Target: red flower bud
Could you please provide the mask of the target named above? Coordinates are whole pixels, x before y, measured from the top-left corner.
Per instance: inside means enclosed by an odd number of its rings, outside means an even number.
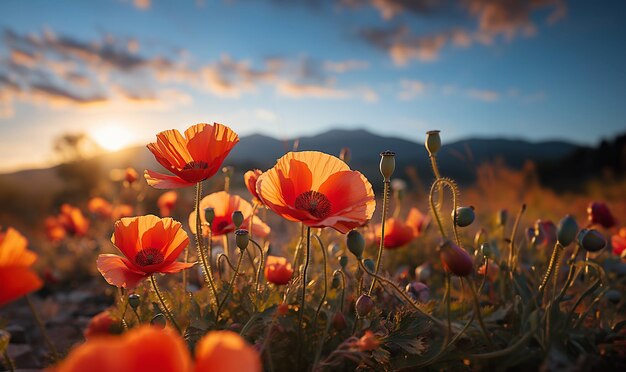
[[[587,207],[588,219],[591,224],[596,224],[608,229],[616,225],[616,221],[614,217],[605,203],[599,202],[593,202]]]
[[[356,308],[356,312],[359,318],[366,316],[373,309],[374,305],[374,303],[370,296],[363,294],[357,299],[355,307]]]
[[[454,275],[462,277],[470,275],[473,270],[473,262],[471,257],[466,251],[450,241],[445,241],[440,247],[440,258],[445,269]]]
[[[268,256],[264,273],[267,281],[276,285],[284,285],[288,283],[291,279],[293,274],[293,270],[291,264],[287,262],[286,258],[282,257],[272,256]]]

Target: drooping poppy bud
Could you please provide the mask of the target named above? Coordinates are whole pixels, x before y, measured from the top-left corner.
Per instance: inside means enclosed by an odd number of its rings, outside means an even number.
[[[212,224],[215,217],[215,212],[214,208],[210,207],[204,210],[205,214],[205,218],[208,224]]]
[[[590,252],[596,252],[602,250],[606,245],[606,240],[603,235],[594,229],[582,229],[578,235],[578,241],[581,247],[586,250]]]
[[[340,265],[344,270],[348,263],[348,258],[349,257],[341,255],[338,260]]]
[[[370,296],[366,295],[367,294],[362,294],[357,300],[355,306],[356,312],[359,318],[365,317],[373,308],[374,307],[374,303]]]
[[[128,295],[128,302],[131,307],[131,308],[136,309],[139,307],[140,303],[140,295],[135,293]]]
[[[564,247],[569,245],[576,237],[579,228],[577,223],[575,219],[570,215],[566,215],[559,223],[557,231],[557,239],[560,244]]]
[[[470,275],[473,270],[473,262],[471,257],[465,250],[448,240],[443,243],[440,247],[440,258],[443,264],[444,268],[456,276],[463,277]]]
[[[608,229],[616,225],[616,221],[614,217],[605,203],[601,202],[593,202],[587,207],[588,219],[591,224],[596,224]]]
[[[374,272],[375,270],[375,265],[374,261],[368,258],[363,260],[363,264],[367,269],[370,272]]]
[[[358,259],[362,259],[362,254],[364,250],[365,245],[365,241],[361,233],[355,230],[351,230],[347,235],[347,244],[348,248],[353,255]]]
[[[334,315],[332,320],[332,324],[334,328],[338,331],[341,331],[347,328],[347,323],[345,317],[341,312],[337,311]]]

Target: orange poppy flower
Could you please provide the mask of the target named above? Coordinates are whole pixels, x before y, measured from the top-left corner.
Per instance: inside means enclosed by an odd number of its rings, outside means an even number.
[[[66,235],[65,229],[58,218],[54,216],[50,216],[45,219],[44,223],[47,237],[51,242],[57,242],[64,239]]]
[[[160,210],[160,216],[165,217],[170,216],[176,204],[178,198],[178,194],[174,191],[167,191],[160,196],[157,201],[157,204]]]
[[[207,179],[215,174],[221,167],[222,163],[231,150],[239,140],[238,135],[226,126],[216,123],[212,125],[206,124],[196,124],[186,130],[184,138],[178,130],[167,130],[157,134],[157,142],[148,144],[148,148],[153,154],[158,162],[175,175],[170,176],[147,170],[144,175],[149,185],[159,189],[178,188],[190,186]]]
[[[93,214],[106,218],[111,217],[113,209],[111,203],[100,197],[94,197],[89,200],[87,207],[88,211]]]
[[[291,279],[293,274],[293,270],[291,264],[287,262],[286,258],[282,257],[273,256],[269,255],[267,259],[264,271],[264,274],[267,281],[276,285],[284,285],[288,283]]]
[[[375,200],[371,184],[360,172],[351,170],[347,164],[334,156],[314,151],[290,152],[280,158],[274,167],[260,176],[257,181],[257,193],[264,204],[278,214],[291,221],[300,221],[311,227],[331,227],[344,234],[354,228],[362,225],[370,219],[375,209]]]
[[[138,178],[138,176],[137,172],[134,168],[128,167],[125,171],[124,179],[125,183],[129,186],[133,184]]]
[[[394,249],[405,245],[409,243],[414,239],[420,236],[429,221],[429,217],[421,213],[417,208],[413,207],[409,212],[409,214],[405,222],[402,221],[396,218],[390,218],[386,220],[384,245],[386,249]],[[380,237],[382,229],[380,224],[375,225],[375,243],[380,244]]]
[[[85,371],[98,372],[143,372],[153,371],[174,372],[178,371],[187,372],[192,371],[192,362],[185,342],[176,332],[169,328],[161,329],[151,326],[143,325],[132,329],[119,336],[105,335],[91,339],[71,351],[65,360],[47,371],[52,372],[81,372]]]
[[[618,232],[618,234],[616,234],[611,237],[611,241],[612,251],[614,255],[620,256],[624,255],[626,251],[626,227],[621,227]]]
[[[195,365],[182,337],[170,328],[161,329],[147,325],[143,325],[132,329],[119,336],[103,336],[91,339],[71,351],[65,360],[46,371],[51,372],[81,372],[85,371],[98,372],[144,372],[159,371],[163,372],[238,371],[260,372],[262,368],[260,356],[240,335],[230,331],[213,331],[204,336],[198,341],[195,351]]]
[[[241,211],[244,218],[244,222],[240,228],[244,229],[248,229],[250,218],[253,208],[249,202],[237,195],[232,195],[224,191],[220,191],[206,196],[200,201],[200,210],[203,211],[208,208],[214,208],[215,216],[211,226],[212,236],[216,237],[233,232],[236,228],[232,220],[232,215],[234,211]],[[270,233],[271,229],[258,217],[254,215],[254,221],[252,235],[256,237],[264,238]],[[196,214],[193,210],[189,216],[189,225],[192,233],[196,234]],[[206,223],[205,213],[200,213],[203,229],[203,235],[208,237],[208,227]]]
[[[99,313],[93,317],[89,322],[84,332],[83,332],[85,339],[90,339],[96,336],[108,335],[111,334],[111,328],[114,322],[114,320],[108,310],[106,310]]]
[[[195,350],[195,372],[210,371],[241,371],[258,372],[262,371],[262,365],[260,357],[257,351],[244,340],[239,334],[229,331],[212,331],[203,337],[198,343]]]
[[[262,175],[263,173],[262,171],[258,169],[253,169],[255,170],[250,170],[245,173],[244,176],[244,182],[248,190],[254,198],[255,200],[259,200],[260,201],[256,188],[256,183],[258,179],[258,177]]]
[[[27,239],[16,230],[12,228],[8,228],[5,232],[0,232],[0,284],[0,307],[31,292],[38,290],[43,284],[37,275],[31,270],[31,266],[38,257],[35,253],[27,249]]]
[[[61,207],[61,212],[58,217],[61,224],[63,226],[67,233],[77,236],[85,236],[88,230],[89,226],[89,221],[83,214],[80,209],[75,207],[68,204],[63,204]]]
[[[123,218],[115,222],[114,233],[111,239],[114,245],[123,253],[125,257],[112,254],[100,254],[97,260],[97,268],[109,284],[130,289],[135,288],[140,281],[154,273],[175,273],[195,265],[191,263],[176,262],[177,258],[189,242],[188,236],[182,228],[181,223],[169,218],[160,218],[153,215],[146,215],[137,217]]]

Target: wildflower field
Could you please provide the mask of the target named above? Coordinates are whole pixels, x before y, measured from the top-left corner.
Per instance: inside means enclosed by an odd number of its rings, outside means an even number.
[[[271,168],[234,171],[228,164],[228,155],[240,140],[233,128],[218,123],[191,125],[183,134],[174,129],[156,133],[156,141],[146,145],[162,169],[122,170],[111,193],[68,204],[40,218],[39,226],[22,231],[7,225],[0,233],[0,338],[1,366],[6,370],[45,369],[51,371],[226,371],[539,370],[626,370],[626,227],[622,227],[626,210],[622,188],[602,194],[564,195],[527,180],[533,170],[513,171],[491,164],[479,167],[476,185],[462,188],[440,171],[438,155],[445,147],[445,133],[429,130],[424,139],[433,173],[422,193],[395,179],[397,155],[390,149],[380,149],[379,177],[367,179],[359,170],[350,168],[350,150],[344,148],[338,156],[316,151],[287,151]],[[595,195],[620,196],[609,203]],[[147,192],[158,192],[157,201],[145,197]]]

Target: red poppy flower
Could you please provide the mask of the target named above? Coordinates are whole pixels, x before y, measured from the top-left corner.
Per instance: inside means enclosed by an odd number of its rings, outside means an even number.
[[[260,177],[263,173],[262,171],[258,169],[253,169],[255,170],[250,170],[245,173],[244,176],[244,182],[248,190],[254,198],[256,200],[260,200],[256,189],[256,185],[259,175]]]
[[[616,225],[616,221],[614,217],[605,203],[599,202],[593,202],[587,207],[588,219],[591,224],[596,224],[608,229]]]
[[[138,175],[136,170],[134,168],[128,167],[125,171],[124,182],[129,186],[133,184],[138,179]]]
[[[144,175],[149,185],[159,189],[178,188],[190,186],[207,179],[214,175],[221,167],[222,163],[231,150],[239,140],[238,135],[226,126],[216,123],[212,125],[206,124],[196,124],[187,129],[184,138],[178,130],[167,130],[157,134],[157,142],[148,144],[148,148],[153,154],[158,162],[175,175],[170,176],[147,170]]]
[[[273,256],[269,255],[267,259],[264,271],[264,274],[267,281],[276,285],[284,285],[288,283],[291,279],[293,274],[293,270],[290,263],[287,262],[286,258],[282,257]]]
[[[57,217],[53,216],[50,216],[45,219],[44,223],[47,237],[51,242],[57,242],[64,239],[66,235],[66,232],[63,226]]]
[[[63,204],[61,207],[61,212],[58,217],[59,221],[68,234],[79,236],[83,236],[87,233],[89,226],[89,222],[83,214],[80,209],[77,208],[68,204]]]
[[[123,218],[115,223],[113,235],[111,239],[114,245],[123,253],[125,257],[111,254],[100,254],[97,260],[98,269],[108,283],[115,286],[132,289],[143,279],[155,273],[175,273],[195,265],[191,263],[176,262],[177,258],[189,242],[188,236],[182,228],[180,223],[170,218],[160,218],[153,215]]]
[[[262,371],[262,365],[259,353],[242,338],[239,334],[229,331],[212,331],[203,337],[198,343],[195,350],[195,372],[212,371],[241,371],[258,372]]]
[[[413,228],[409,226],[402,221],[396,218],[390,218],[386,220],[385,227],[384,245],[386,249],[394,249],[406,245],[414,239],[414,232]],[[377,224],[375,228],[376,240],[376,244],[379,244],[382,228],[381,224]]]
[[[112,205],[106,200],[100,197],[92,197],[88,203],[87,208],[89,212],[96,215],[100,217],[107,218],[111,217],[112,213]]]
[[[112,214],[112,218],[115,220],[125,217],[129,217],[133,216],[134,212],[134,208],[131,205],[127,204],[117,204],[113,209]]]
[[[290,152],[280,158],[274,167],[260,176],[257,181],[257,193],[264,204],[282,217],[292,221],[300,221],[311,227],[331,227],[344,234],[356,227],[361,226],[371,218],[375,208],[374,194],[370,183],[360,172],[351,170],[347,164],[334,156],[314,151]]]
[[[428,225],[430,221],[430,216],[427,214],[423,214],[420,210],[413,206],[410,210],[406,220],[406,225],[412,228],[415,237],[419,237],[424,231]]]
[[[232,220],[232,214],[236,211],[241,211],[243,215],[244,219],[241,229],[248,229],[250,219],[253,209],[249,202],[237,195],[232,195],[224,191],[220,191],[209,195],[203,198],[200,203],[200,210],[203,211],[208,208],[213,208],[215,213],[214,219],[211,225],[212,236],[216,237],[233,232],[237,229]],[[252,236],[265,238],[270,232],[270,227],[263,222],[259,217],[254,216]],[[189,225],[192,232],[196,234],[196,214],[193,210],[189,216]],[[208,227],[206,223],[205,214],[200,213],[204,236],[208,236]]]
[[[618,234],[613,235],[611,238],[612,251],[615,255],[619,256],[623,256],[625,254],[626,250],[626,227],[621,227],[618,233]]]
[[[84,334],[85,339],[90,339],[96,336],[109,335],[111,334],[111,328],[114,322],[114,320],[108,310],[106,310],[99,313],[92,318],[89,322],[83,334]]]
[[[380,345],[380,340],[376,337],[372,331],[367,330],[361,338],[356,342],[356,346],[362,351],[371,351],[377,349]]]
[[[31,270],[31,266],[38,257],[35,253],[27,249],[27,239],[16,230],[12,228],[8,228],[5,232],[0,232],[0,284],[0,306],[2,306],[40,288],[43,284],[39,277]]]
[[[160,196],[157,201],[157,204],[160,210],[160,214],[162,217],[166,217],[170,216],[175,206],[178,199],[178,194],[174,191],[167,191]]]

